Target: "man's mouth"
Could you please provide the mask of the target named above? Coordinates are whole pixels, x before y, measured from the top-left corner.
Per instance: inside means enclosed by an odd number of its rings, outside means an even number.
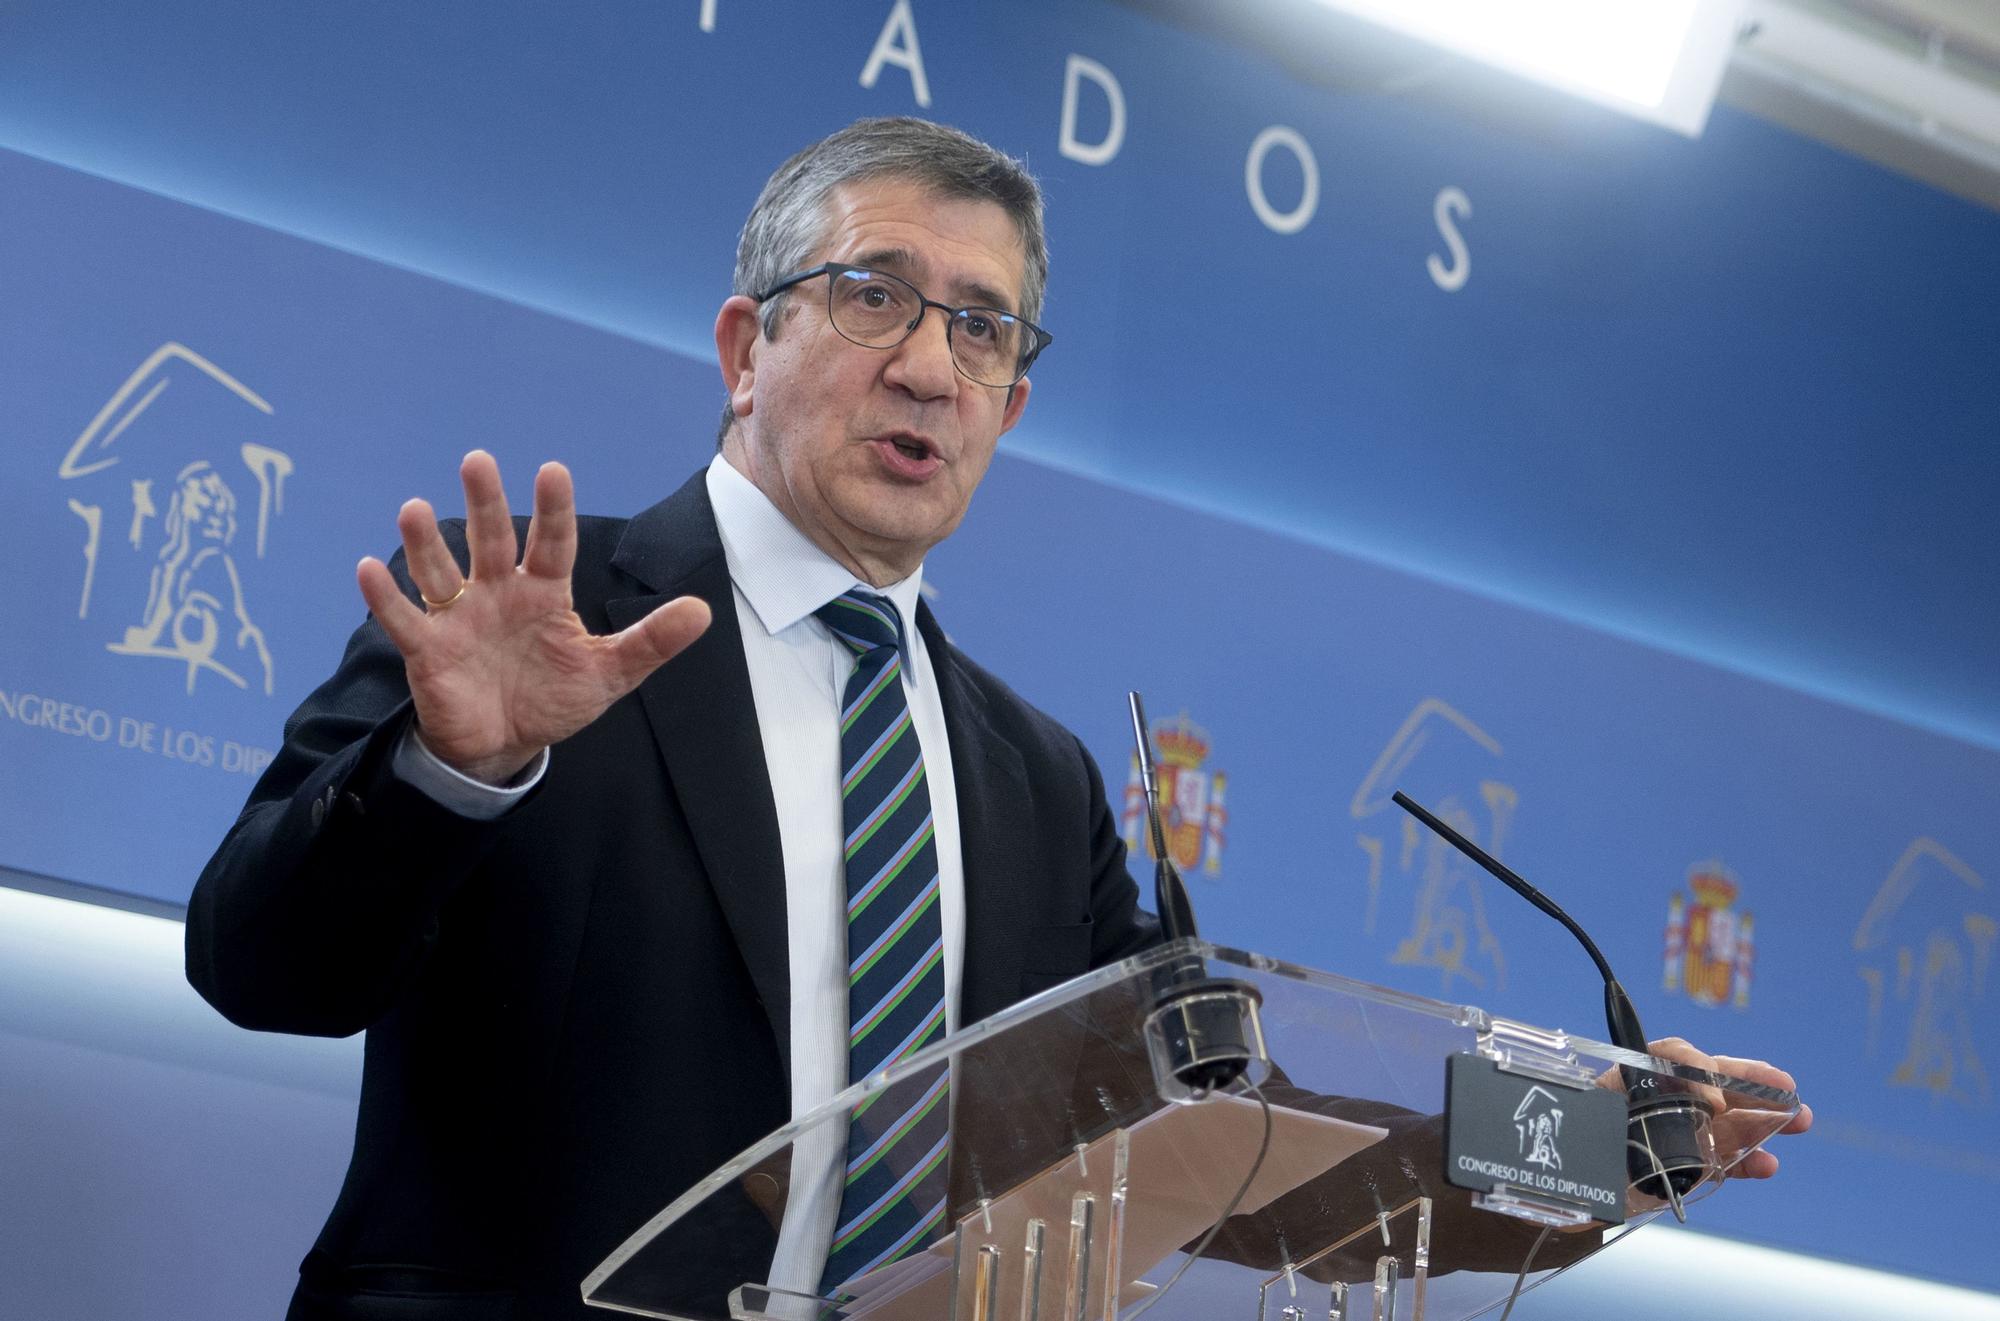
[[[924,436],[898,432],[878,436],[871,441],[889,472],[901,479],[911,481],[926,481],[944,468],[945,463],[936,444]]]

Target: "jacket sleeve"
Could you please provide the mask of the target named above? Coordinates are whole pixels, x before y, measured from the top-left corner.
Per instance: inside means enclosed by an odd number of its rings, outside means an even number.
[[[1092,942],[1091,967],[1100,967],[1161,944],[1162,936],[1157,918],[1139,906],[1139,891],[1127,867],[1127,851],[1107,801],[1103,781],[1095,761],[1078,739],[1074,747],[1082,762],[1089,787]]]
[[[401,656],[372,617],[352,636],[338,670],[288,720],[282,749],[253,790],[241,814],[205,868],[190,898],[186,938],[187,976],[197,991],[231,1021],[249,1028],[341,1037],[366,1028],[393,1007],[422,966],[437,934],[441,908],[490,851],[499,826],[459,816],[393,774],[393,751],[414,720]],[[389,565],[408,595],[415,595],[399,556]],[[447,524],[447,540],[464,563],[462,531]]]

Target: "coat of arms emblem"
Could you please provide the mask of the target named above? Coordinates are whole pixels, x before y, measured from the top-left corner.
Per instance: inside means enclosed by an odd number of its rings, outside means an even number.
[[[1683,990],[1697,1004],[1713,1007],[1729,1004],[1739,1009],[1748,1007],[1754,957],[1754,919],[1751,913],[1736,908],[1740,884],[1720,862],[1704,862],[1689,869],[1688,881],[1690,900],[1677,891],[1671,898],[1666,932],[1663,983],[1665,991]]]
[[[1211,748],[1209,736],[1183,712],[1177,718],[1152,722],[1151,736],[1158,755],[1157,771],[1163,829],[1170,858],[1183,873],[1201,871],[1211,876],[1219,874],[1227,814],[1224,804],[1226,778],[1222,772],[1204,767]],[[1151,843],[1146,825],[1145,796],[1136,755],[1131,762],[1120,831],[1129,850],[1144,848],[1151,858]]]

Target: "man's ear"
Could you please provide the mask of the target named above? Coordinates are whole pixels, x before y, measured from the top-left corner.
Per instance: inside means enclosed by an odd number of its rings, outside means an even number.
[[[718,361],[733,410],[738,418],[748,416],[752,410],[757,346],[763,335],[758,303],[746,296],[735,295],[726,300],[719,309],[714,330]]]
[[[1026,406],[1031,389],[1031,379],[1024,377],[1009,389],[1003,409],[1003,416],[1000,430],[1002,434],[1011,429],[1019,420]]]

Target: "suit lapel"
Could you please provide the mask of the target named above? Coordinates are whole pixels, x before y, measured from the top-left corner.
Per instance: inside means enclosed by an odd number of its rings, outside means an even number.
[[[925,605],[919,605],[918,623],[937,674],[956,786],[966,919],[965,943],[960,1002],[960,1026],[973,1024],[1018,1000],[1027,936],[1021,917],[1033,907],[1019,902],[1023,879],[1010,869],[1032,827],[1027,776],[1020,752],[990,724],[985,699]]]
[[[612,625],[623,630],[665,601],[684,594],[700,597],[711,607],[712,623],[704,635],[640,686],[638,694],[701,859],[772,1026],[789,1077],[791,1060],[789,964],[783,860],[775,808],[744,655],[733,593],[703,474],[698,474],[671,497],[630,521],[612,564],[651,591],[605,604]]]
[[[611,624],[622,630],[674,596],[694,595],[709,603],[713,618],[707,633],[641,685],[638,695],[706,871],[767,1014],[789,1076],[791,1055],[789,961],[784,872],[776,812],[743,651],[733,592],[702,473],[674,494],[630,521],[612,565],[638,582],[638,594],[605,602]],[[926,606],[919,606],[918,622],[937,673],[956,782],[966,915],[960,1022],[968,1026],[1017,1001],[1029,938],[1020,888],[1035,881],[1014,873],[1021,843],[1034,829],[1027,775],[1021,754],[989,721],[986,700]]]

